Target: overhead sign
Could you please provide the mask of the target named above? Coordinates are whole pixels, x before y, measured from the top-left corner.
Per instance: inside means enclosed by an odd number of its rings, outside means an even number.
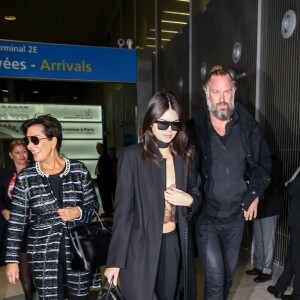
[[[62,130],[63,138],[66,139],[79,140],[81,144],[83,140],[103,140],[103,132],[102,123],[68,123],[62,122]],[[0,122],[0,138],[22,138],[23,134],[21,131],[21,126],[23,122]],[[85,144],[81,145],[84,147]]]
[[[66,80],[96,81],[115,82],[122,82],[135,83],[137,79],[137,53],[135,49],[113,48],[109,48],[85,46],[55,44],[23,42],[0,40],[0,77],[45,79]]]
[[[68,105],[68,106],[56,104],[40,104],[12,103],[8,104],[4,103],[0,103],[0,121],[24,121],[33,118],[37,115],[42,114],[51,114],[60,121],[69,122],[102,122],[102,110],[101,106],[90,106],[78,105]]]
[[[94,172],[98,157],[96,146],[97,142],[103,142],[103,133],[102,110],[101,106],[91,105],[67,105],[69,106],[54,104],[42,104],[10,103],[0,103],[0,139],[18,139],[23,137],[21,130],[21,126],[24,121],[35,117],[41,114],[50,114],[61,122],[62,127],[63,139],[61,151],[61,155],[66,157],[80,160],[84,162],[89,170],[93,178],[96,177]]]
[[[50,114],[61,122],[62,126],[64,139],[84,140],[87,139],[94,140],[92,139],[103,140],[102,106],[90,106],[78,105],[68,105],[67,110],[65,105],[51,104],[26,104],[18,103],[20,104],[13,103],[9,104],[3,103],[0,106],[0,138],[5,138],[10,137],[15,138],[19,138],[23,136],[20,127],[23,122],[36,116],[43,114]]]

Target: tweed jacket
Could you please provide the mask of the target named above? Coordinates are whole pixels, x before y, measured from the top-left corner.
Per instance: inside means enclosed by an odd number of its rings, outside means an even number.
[[[62,235],[65,239],[68,287],[73,295],[83,295],[88,294],[90,286],[99,284],[99,282],[92,282],[93,278],[91,272],[78,272],[72,271],[70,264],[70,241],[67,231],[68,227],[72,227],[81,223],[91,222],[94,210],[98,211],[98,203],[91,177],[87,169],[81,162],[65,159],[66,163],[66,167],[64,171],[60,176],[62,180],[62,198],[64,207],[73,206],[79,206],[82,211],[81,218],[67,222],[63,222],[57,213],[58,201],[55,197],[49,183],[48,175],[44,174],[41,170],[38,162],[33,166],[23,169],[19,174],[16,182],[12,199],[11,215],[9,220],[7,245],[6,262],[18,262],[21,242],[25,225],[31,211],[30,227],[27,240],[28,246],[27,250],[29,262],[31,266],[32,273],[38,292],[40,299],[58,299],[58,257]]]

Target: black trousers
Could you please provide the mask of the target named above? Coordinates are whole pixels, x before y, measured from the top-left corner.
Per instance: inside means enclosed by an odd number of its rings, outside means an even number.
[[[294,275],[294,271],[292,263],[292,258],[291,245],[289,245],[285,259],[283,272],[282,272],[275,285],[275,290],[280,293],[284,294],[292,279]]]
[[[199,256],[203,267],[205,278],[205,300],[223,300],[227,299],[232,284],[234,273],[239,255],[240,247],[243,236],[244,226],[244,219],[240,215],[236,219],[228,223],[215,223],[205,219],[197,229],[197,243]]]
[[[300,254],[299,256],[300,250],[300,228],[296,227],[290,227],[291,247],[292,266],[293,266],[295,276],[293,282],[293,288],[292,299],[295,300],[300,300]]]
[[[103,209],[105,214],[109,215],[112,214],[113,210],[112,196],[111,183],[104,180],[98,174],[97,179],[97,184],[100,196]]]
[[[157,278],[155,291],[156,295],[159,300],[174,300],[176,295],[179,283],[179,277],[181,261],[181,254],[177,230],[175,230],[169,233],[163,234],[162,241],[159,263],[157,275]]]

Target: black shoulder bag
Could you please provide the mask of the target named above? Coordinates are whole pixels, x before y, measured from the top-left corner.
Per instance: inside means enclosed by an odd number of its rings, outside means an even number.
[[[81,224],[72,228],[68,229],[70,238],[71,266],[72,270],[79,271],[91,271],[97,268],[106,264],[107,257],[109,244],[111,238],[112,232],[111,226],[101,220],[98,214],[94,211],[99,221],[94,222]]]

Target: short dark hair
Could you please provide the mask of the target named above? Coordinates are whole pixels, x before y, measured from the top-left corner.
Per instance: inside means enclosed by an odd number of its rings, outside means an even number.
[[[62,127],[60,122],[54,117],[49,114],[45,115],[40,115],[26,121],[21,125],[21,129],[25,137],[27,133],[28,128],[34,125],[41,125],[44,129],[44,131],[43,131],[47,138],[51,139],[56,136],[57,140],[56,148],[58,152],[60,151],[62,140]]]
[[[155,153],[155,137],[151,129],[151,125],[163,115],[167,110],[171,109],[175,110],[178,115],[179,120],[183,122],[181,109],[178,103],[174,94],[170,92],[158,92],[150,99],[144,119],[142,128],[142,132],[143,154],[144,159],[150,159],[157,162],[160,160]],[[176,135],[170,144],[170,149],[172,154],[177,153],[184,158],[190,158],[191,154],[191,146],[188,138],[185,124],[184,123],[182,130],[178,131]]]

